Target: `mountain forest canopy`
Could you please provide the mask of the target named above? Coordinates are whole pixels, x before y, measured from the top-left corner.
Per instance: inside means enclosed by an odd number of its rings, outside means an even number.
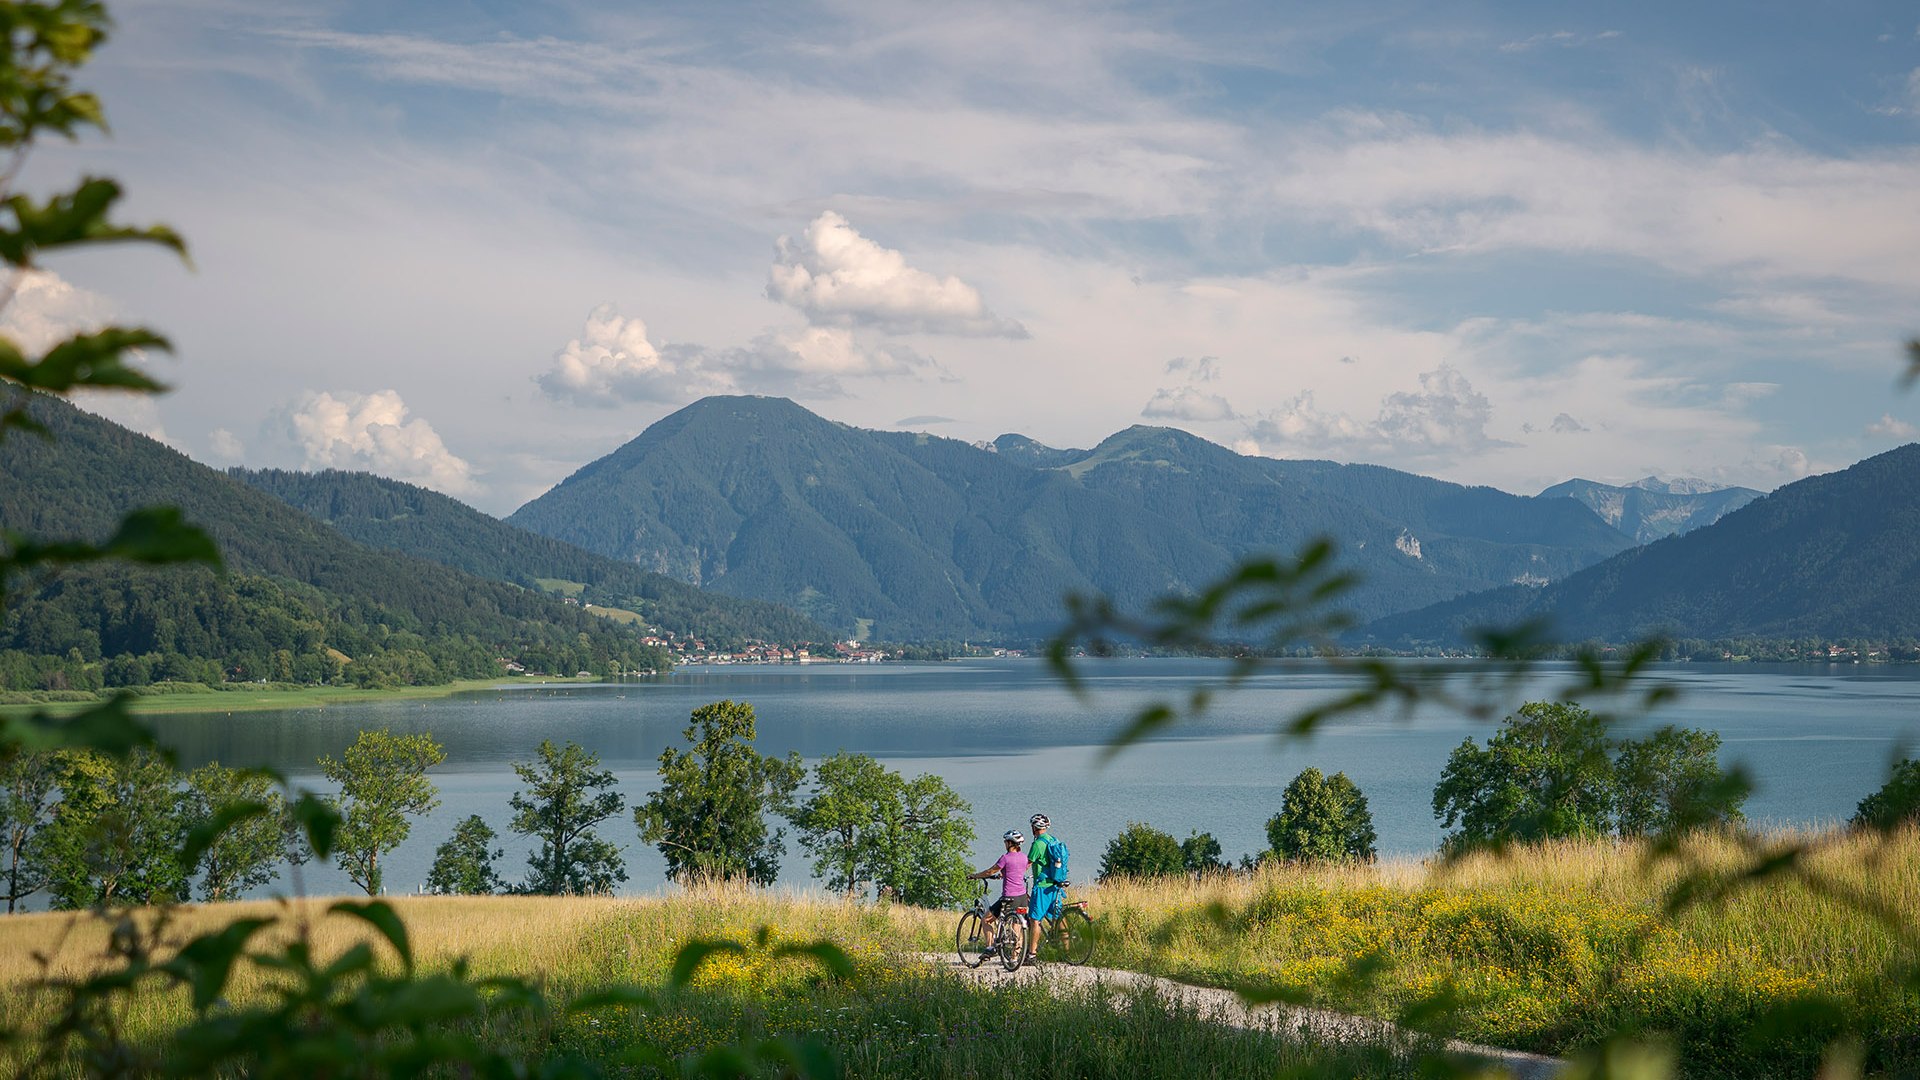
[[[71,569],[23,593],[0,628],[0,689],[77,691],[169,681],[347,682],[365,686],[427,684],[503,674],[503,658],[545,672],[664,670],[671,662],[663,650],[643,644],[640,632],[539,593],[397,553],[367,549],[285,504],[156,442],[45,395],[35,395],[27,411],[52,437],[16,436],[0,443],[0,529],[43,536],[96,540],[113,532],[123,514],[160,498],[173,504],[217,541],[226,561],[221,573],[203,566],[140,567],[116,564]]]

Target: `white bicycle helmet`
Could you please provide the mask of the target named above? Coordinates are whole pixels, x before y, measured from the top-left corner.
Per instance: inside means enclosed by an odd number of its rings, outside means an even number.
[[[1024,844],[1025,838],[1023,834],[1017,830],[1009,830],[1003,834],[1003,840],[1012,842],[1016,844]]]

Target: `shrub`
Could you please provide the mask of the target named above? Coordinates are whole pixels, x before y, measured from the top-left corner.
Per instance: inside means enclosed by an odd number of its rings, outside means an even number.
[[[1121,876],[1144,877],[1179,875],[1185,873],[1185,860],[1180,843],[1171,835],[1138,822],[1130,824],[1110,842],[1103,856],[1098,876],[1100,880]]]
[[[1868,827],[1886,830],[1920,818],[1920,760],[1906,759],[1895,765],[1887,782],[1878,790],[1861,801],[1849,823],[1857,827]]]

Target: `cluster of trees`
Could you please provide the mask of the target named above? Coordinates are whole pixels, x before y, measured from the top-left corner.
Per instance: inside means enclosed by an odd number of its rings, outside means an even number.
[[[813,857],[813,872],[833,889],[935,907],[954,903],[967,893],[968,854],[974,838],[969,805],[936,775],[907,778],[865,755],[838,753],[817,765],[806,798],[796,797],[808,776],[796,755],[772,758],[755,750],[756,720],[750,703],[722,701],[694,710],[683,747],[668,747],[660,757],[658,788],[632,809],[643,840],[658,847],[671,880],[739,879],[770,885],[779,873],[785,831],[770,820],[784,817]],[[283,865],[300,865],[311,855],[271,777],[211,764],[183,775],[162,756],[146,750],[119,760],[88,751],[32,751],[14,747],[0,763],[0,840],[8,910],[44,891],[52,908],[228,899],[275,881]],[[534,841],[523,877],[511,883],[497,869],[499,833],[478,814],[461,821],[438,849],[425,885],[434,893],[579,895],[610,892],[628,878],[622,851],[598,830],[628,809],[615,775],[580,745],[546,740],[531,761],[513,764],[522,788],[509,799],[508,831]],[[339,817],[331,858],[368,896],[384,892],[386,858],[410,837],[414,821],[440,805],[429,771],[444,760],[444,749],[428,735],[363,730],[341,756],[320,758],[320,770],[337,791],[328,801]],[[212,842],[184,857],[179,840],[230,823]]]
[[[501,639],[498,627],[483,637],[442,624],[426,631],[379,604],[345,604],[308,585],[242,573],[217,574],[203,568],[174,568],[162,573],[121,567],[70,572],[19,603],[0,631],[0,690],[97,690],[169,682],[258,682],[352,685],[377,689],[501,675],[500,657],[515,659],[528,669],[561,674],[667,669],[671,662],[664,650],[642,644],[637,634],[611,625],[576,628],[522,624]]]
[[[1469,738],[1452,752],[1433,795],[1433,813],[1450,831],[1443,844],[1451,850],[1562,838],[1605,836],[1640,837],[1675,833],[1737,821],[1748,790],[1743,780],[1718,764],[1719,735],[1707,731],[1667,727],[1638,739],[1611,736],[1605,719],[1571,702],[1532,702],[1510,715],[1483,747]],[[1267,823],[1268,850],[1241,858],[1242,870],[1267,862],[1369,861],[1376,857],[1376,834],[1365,795],[1346,775],[1307,768],[1284,791],[1280,810]],[[1109,844],[1099,875],[1157,876],[1223,870],[1217,841],[1199,832],[1184,843],[1145,824],[1134,823]],[[1910,762],[1899,768],[1885,790],[1862,803],[1858,821],[1880,821],[1920,816],[1920,763]]]

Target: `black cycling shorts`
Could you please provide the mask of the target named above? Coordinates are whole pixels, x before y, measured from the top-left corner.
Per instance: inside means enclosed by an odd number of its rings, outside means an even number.
[[[1007,914],[1012,914],[1015,909],[1029,906],[1030,898],[1025,895],[1008,897],[1003,895],[989,906],[989,912],[997,918]]]

